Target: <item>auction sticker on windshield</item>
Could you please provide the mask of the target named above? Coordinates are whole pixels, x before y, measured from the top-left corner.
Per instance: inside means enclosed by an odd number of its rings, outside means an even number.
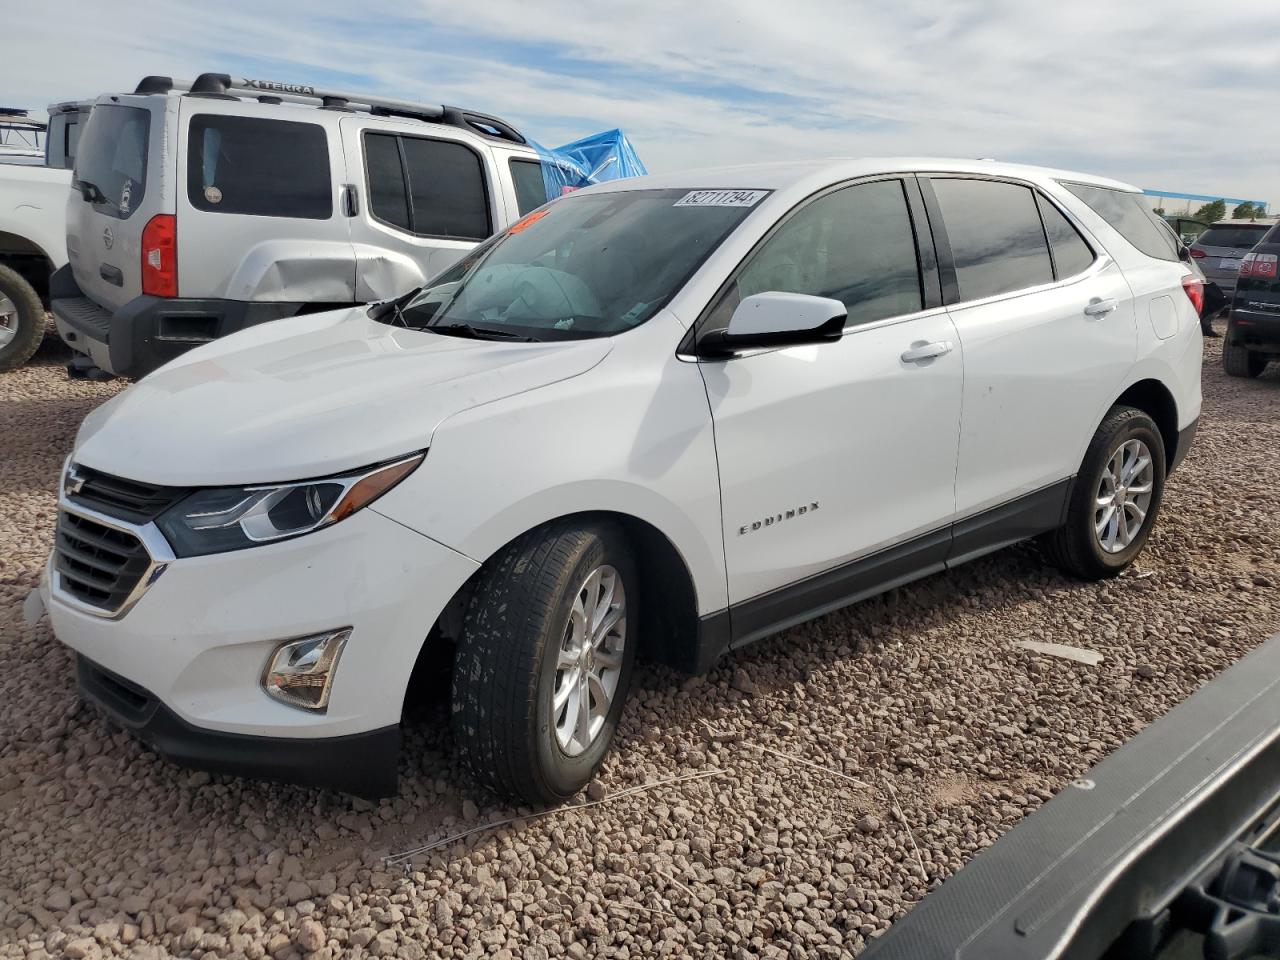
[[[763,190],[695,190],[688,193],[679,200],[675,202],[674,206],[752,207],[770,191]]]

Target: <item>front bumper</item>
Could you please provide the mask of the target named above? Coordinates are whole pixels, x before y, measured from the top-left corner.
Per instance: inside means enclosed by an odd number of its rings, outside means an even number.
[[[291,749],[312,757],[343,756],[352,738],[372,738],[369,756],[386,766],[392,729],[398,727],[408,681],[427,634],[447,604],[478,567],[474,561],[367,508],[329,528],[288,541],[238,551],[171,561],[124,616],[114,619],[93,614],[60,593],[50,559],[46,603],[54,635],[102,674],[149,703],[144,717],[120,711],[121,698],[102,695],[103,684],[87,686],[87,694],[160,751],[178,761],[223,770],[238,756],[247,762],[238,772],[352,789],[340,768],[290,761]],[[279,642],[345,626],[353,629],[336,669],[328,707],[322,714],[292,707],[270,698],[259,685],[267,660]],[[386,786],[362,766],[360,777]]]
[[[98,367],[118,376],[140,378],[195,347],[256,324],[298,315],[308,305],[296,302],[248,302],[220,299],[137,297],[113,313],[86,296],[76,283],[69,264],[62,267],[50,279],[50,304],[58,334],[74,350],[88,355]]]
[[[364,733],[312,739],[244,735],[206,730],[187,723],[147,691],[109,672],[82,656],[77,656],[77,683],[82,697],[96,704],[124,728],[166,760],[183,766],[246,777],[269,779],[297,784],[324,787],[372,800],[396,794],[398,787],[397,773],[400,743],[399,726],[393,725]]]

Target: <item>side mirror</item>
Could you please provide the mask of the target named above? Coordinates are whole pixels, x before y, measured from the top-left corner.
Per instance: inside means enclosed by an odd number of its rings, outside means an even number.
[[[794,293],[766,292],[750,296],[741,301],[732,315],[726,329],[705,334],[698,342],[698,355],[710,357],[726,357],[745,350],[775,348],[831,342],[841,339],[848,312],[842,302],[834,299]]]

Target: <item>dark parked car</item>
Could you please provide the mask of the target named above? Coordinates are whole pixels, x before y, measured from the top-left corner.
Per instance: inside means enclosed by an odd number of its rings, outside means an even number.
[[[863,960],[1250,960],[1280,956],[1280,678],[1280,638],[1278,634],[1077,779],[921,901],[863,953]]]
[[[1280,358],[1280,223],[1271,227],[1258,244],[1243,257],[1223,349],[1223,364],[1226,372],[1232,376],[1255,377],[1262,373],[1270,360]]]
[[[1273,225],[1275,221],[1261,222],[1226,220],[1213,223],[1190,245],[1191,255],[1195,259],[1208,280],[1215,281],[1229,299],[1233,295],[1242,259]]]

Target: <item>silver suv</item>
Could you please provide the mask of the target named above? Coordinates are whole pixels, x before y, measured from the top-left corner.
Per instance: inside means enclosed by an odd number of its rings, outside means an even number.
[[[168,77],[145,77],[133,93],[100,96],[80,139],[67,213],[68,263],[51,280],[51,305],[58,332],[71,347],[107,373],[138,378],[194,346],[265,321],[398,296],[450,266],[474,245],[547,200],[540,156],[518,131],[500,119],[465,109],[322,91],[303,86],[205,73],[189,84],[176,84]]]
[[[1191,254],[1207,279],[1216,283],[1229,301],[1234,294],[1243,258],[1263,237],[1276,221],[1223,220],[1211,224],[1190,246]]]

